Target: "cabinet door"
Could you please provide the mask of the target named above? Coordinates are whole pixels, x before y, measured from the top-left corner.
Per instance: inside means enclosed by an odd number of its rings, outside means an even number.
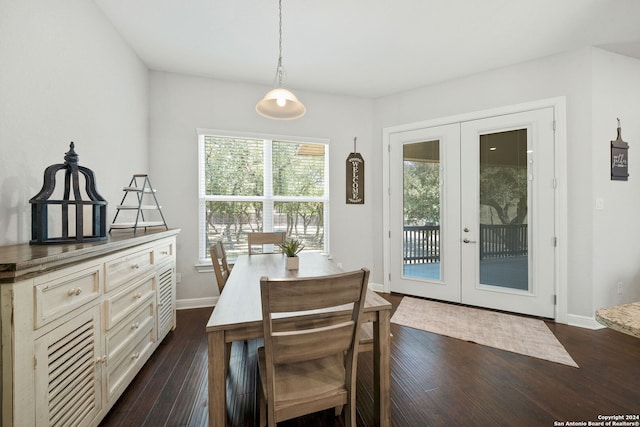
[[[101,391],[101,345],[99,340],[100,334],[100,306],[96,305],[36,340],[35,345],[35,401],[37,426],[89,426],[100,410],[102,400]]]
[[[158,299],[157,305],[158,309],[157,322],[158,339],[162,340],[170,330],[175,329],[176,324],[175,313],[176,299],[175,270],[174,263],[172,262],[159,268],[157,274],[156,281],[157,279]]]

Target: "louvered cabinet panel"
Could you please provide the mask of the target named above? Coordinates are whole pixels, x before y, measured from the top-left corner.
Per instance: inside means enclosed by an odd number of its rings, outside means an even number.
[[[176,309],[175,311],[176,301],[175,268],[173,263],[170,263],[160,268],[157,274],[158,299],[157,306],[158,313],[157,318],[157,327],[159,340],[164,338],[168,332],[175,329],[176,323]]]
[[[39,338],[35,342],[35,386],[36,426],[89,426],[102,407],[101,385],[102,365],[100,335],[100,306],[96,305]]]

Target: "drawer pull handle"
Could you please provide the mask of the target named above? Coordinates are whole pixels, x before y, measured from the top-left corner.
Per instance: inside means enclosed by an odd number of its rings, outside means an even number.
[[[73,289],[74,288],[67,290],[67,294],[70,296],[76,295],[76,296],[81,294],[82,290],[81,288],[77,288]]]
[[[139,322],[136,322],[132,324],[131,327],[132,329],[136,329],[139,328]]]
[[[132,264],[131,267],[133,269],[139,269],[140,267],[138,263],[134,263],[136,264]]]
[[[140,353],[138,352],[134,352],[136,353],[132,354],[131,359],[138,359],[140,355]]]
[[[161,254],[163,255],[167,255],[170,253],[167,251],[161,251]]]
[[[97,363],[106,363],[107,357],[108,356],[104,355],[101,357],[97,357],[96,362]]]
[[[142,297],[142,293],[138,292],[136,293],[132,296],[136,299],[138,299]]]

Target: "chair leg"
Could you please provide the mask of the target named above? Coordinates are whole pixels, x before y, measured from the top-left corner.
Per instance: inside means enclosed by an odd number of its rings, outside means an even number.
[[[259,418],[259,426],[261,427],[265,427],[266,425],[266,411],[267,413],[266,400],[262,392],[260,390],[259,392],[258,404]]]
[[[230,342],[225,344],[226,348],[226,354],[225,369],[227,373],[229,372],[230,360],[231,351],[232,347],[232,343]]]
[[[258,418],[259,418],[259,427],[265,427],[267,423],[266,415],[267,413],[267,405],[266,398],[264,394],[263,387],[259,370],[257,374],[256,401],[256,408],[259,414]]]
[[[356,413],[355,406],[352,401],[351,403],[346,404],[345,417],[344,415],[345,423],[345,427],[356,427]]]

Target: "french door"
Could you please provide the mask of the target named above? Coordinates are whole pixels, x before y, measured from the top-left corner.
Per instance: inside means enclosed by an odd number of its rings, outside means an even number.
[[[555,233],[553,108],[536,110],[395,133],[390,136],[390,216],[391,290],[395,292],[551,318],[555,315],[554,239]]]

